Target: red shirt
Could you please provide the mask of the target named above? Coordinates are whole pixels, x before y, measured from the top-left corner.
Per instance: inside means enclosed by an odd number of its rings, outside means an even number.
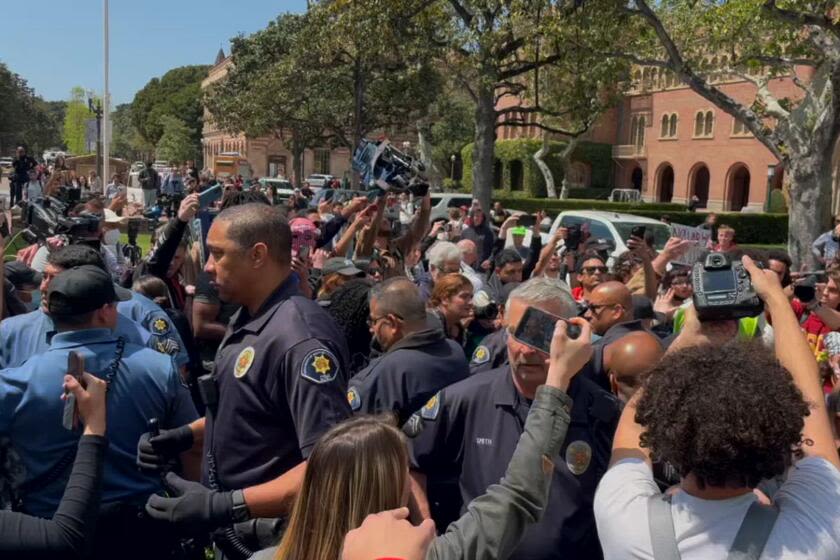
[[[576,287],[571,290],[571,294],[576,302],[580,302],[583,301],[584,295],[584,290],[582,286],[577,286],[579,287]]]

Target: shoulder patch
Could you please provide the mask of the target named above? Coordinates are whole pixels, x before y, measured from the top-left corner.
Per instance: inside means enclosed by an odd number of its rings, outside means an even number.
[[[471,359],[471,363],[478,365],[486,363],[490,360],[490,352],[488,348],[484,345],[480,345],[474,351]]]
[[[347,392],[347,399],[352,411],[356,411],[360,409],[361,405],[361,399],[356,388],[354,387],[350,387]]]
[[[413,439],[419,435],[423,430],[424,424],[421,418],[418,413],[414,413],[403,426],[402,429],[403,432],[408,438]]]
[[[441,392],[439,392],[430,398],[420,411],[420,415],[422,419],[431,420],[435,420],[439,414],[442,403],[443,397]]]
[[[150,329],[153,334],[161,336],[166,334],[170,332],[171,328],[169,321],[161,317],[158,317],[151,322]]]
[[[154,349],[161,353],[173,356],[176,356],[180,351],[180,346],[177,341],[170,338],[158,338],[154,343]]]
[[[339,368],[338,361],[330,351],[322,348],[309,352],[304,359],[301,365],[301,376],[306,379],[317,384],[322,384],[330,382],[336,378]]]

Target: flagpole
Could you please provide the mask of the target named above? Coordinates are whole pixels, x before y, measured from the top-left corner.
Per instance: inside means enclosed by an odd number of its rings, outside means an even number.
[[[109,81],[109,0],[103,0],[103,30],[104,52],[104,90],[102,104],[103,102],[103,164],[102,175],[100,178],[104,194],[104,188],[108,183],[110,179],[109,171],[110,141],[109,135],[110,131],[110,104]]]

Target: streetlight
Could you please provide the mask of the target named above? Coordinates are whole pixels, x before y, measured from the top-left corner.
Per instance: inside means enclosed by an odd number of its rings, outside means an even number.
[[[95,115],[96,121],[97,136],[96,143],[96,171],[99,173],[104,171],[102,167],[103,162],[102,153],[102,126],[103,108],[101,100],[96,100],[89,92],[88,101],[88,109]],[[104,179],[101,179],[104,183]]]
[[[770,202],[773,185],[776,172],[776,168],[777,164],[770,164],[767,168],[767,178],[766,195],[764,205],[764,213],[769,212],[770,208]]]
[[[453,182],[454,180],[454,167],[456,159],[456,155],[452,154],[450,157],[451,166],[450,167],[450,178]]]

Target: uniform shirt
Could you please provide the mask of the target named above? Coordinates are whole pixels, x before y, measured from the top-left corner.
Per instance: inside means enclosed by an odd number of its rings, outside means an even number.
[[[412,334],[401,340],[380,357],[374,360],[350,380],[347,397],[352,410],[358,414],[396,411],[401,426],[416,411],[420,409],[437,391],[469,376],[469,368],[462,349],[455,341],[445,338],[440,328],[430,328]]]
[[[463,514],[470,501],[486,492],[487,488],[502,478],[523,431],[530,404],[514,387],[510,367],[505,367],[473,376],[440,392],[418,413],[423,423],[423,430],[412,442],[412,467],[425,473],[431,480],[457,473]],[[587,379],[578,376],[571,383],[568,394],[574,402],[569,428],[559,455],[552,458],[555,466],[548,503],[541,521],[527,529],[519,547],[510,558],[514,560],[571,559],[592,559],[601,557],[592,506],[596,487],[608,465],[612,439],[619,416],[619,407],[616,399]]]
[[[345,338],[332,318],[315,302],[298,295],[298,283],[290,276],[268,299],[252,318],[244,306],[233,317],[216,356],[215,371],[219,400],[215,411],[208,407],[204,453],[212,452],[215,466],[216,483],[224,489],[239,489],[269,481],[281,475],[307,458],[313,446],[324,431],[351,415],[346,395],[347,368],[349,361]],[[212,487],[210,462],[205,460],[203,478]]]
[[[188,365],[189,359],[186,347],[177,331],[165,311],[150,299],[136,292],[132,292],[132,300],[117,303],[117,311],[138,323],[150,333],[152,337],[149,345],[159,351],[174,356],[177,367],[182,367]]]
[[[49,347],[51,340],[56,333],[52,319],[40,308],[26,314],[9,318],[0,322],[0,369],[20,366],[33,356],[44,353]],[[148,331],[124,315],[118,313],[115,335],[123,337],[126,341],[136,345],[154,347],[154,343]]]
[[[110,329],[90,329],[55,334],[46,353],[31,358],[23,366],[0,371],[0,434],[9,436],[27,474],[25,480],[31,480],[48,471],[78,444],[79,433],[66,430],[62,424],[64,403],[57,397],[61,393],[70,350],[78,352],[84,357],[85,371],[104,378],[116,355],[117,338]],[[127,502],[140,505],[153,493],[163,490],[160,478],[154,475],[145,475],[137,469],[135,460],[137,443],[142,434],[148,431],[148,419],[159,418],[161,428],[174,428],[191,422],[198,417],[188,391],[184,386],[171,357],[132,343],[126,343],[120,365],[107,394],[109,448],[105,462],[102,503]],[[42,517],[51,517],[59,503],[71,469],[67,470],[62,477],[38,491],[34,491],[24,498],[25,512]]]
[[[473,351],[469,365],[471,375],[497,368],[508,364],[507,339],[508,333],[506,329],[502,328],[486,336],[481,342],[477,348]]]

